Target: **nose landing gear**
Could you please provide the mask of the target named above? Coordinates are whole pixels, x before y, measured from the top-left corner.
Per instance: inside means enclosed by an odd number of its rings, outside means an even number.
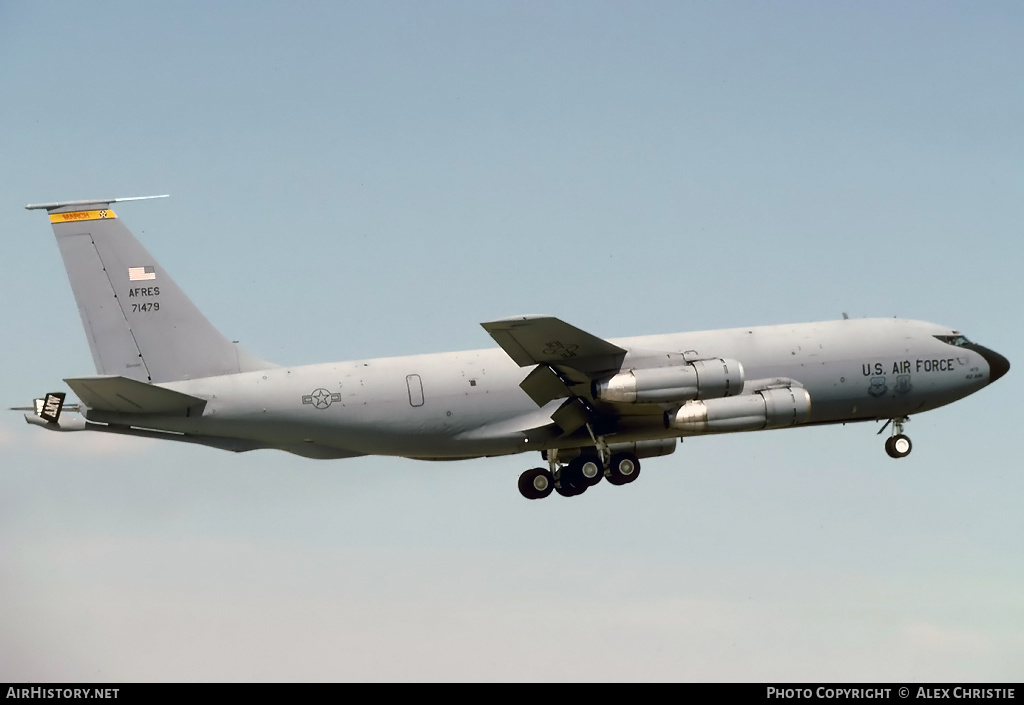
[[[888,455],[893,458],[902,458],[910,454],[912,447],[911,439],[903,433],[903,426],[905,422],[909,421],[909,417],[899,417],[891,420],[892,426],[892,435],[885,441],[885,449]],[[885,428],[883,425],[883,432]]]

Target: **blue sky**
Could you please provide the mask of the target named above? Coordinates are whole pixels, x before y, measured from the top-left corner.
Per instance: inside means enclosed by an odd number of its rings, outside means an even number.
[[[24,203],[170,192],[171,199],[122,205],[117,212],[218,327],[261,357],[292,364],[492,346],[478,322],[521,313],[549,313],[608,337],[835,318],[896,315],[948,324],[1018,363],[1024,339],[1020,315],[1024,169],[1023,11],[1018,3],[633,3],[583,2],[197,3],[38,2],[0,5],[0,194],[7,214],[1,270],[5,407],[61,387],[60,379],[95,372],[49,225]],[[894,464],[870,424],[687,440],[673,456],[646,462],[642,480],[618,491],[602,486],[575,500],[524,501],[514,487],[533,456],[447,463],[378,458],[317,462],[270,451],[236,455],[140,440],[43,433],[11,413],[0,430],[0,680],[1019,680],[1024,654],[1023,483],[1016,437],[1021,386],[1014,369],[1000,384],[909,423],[915,453]]]

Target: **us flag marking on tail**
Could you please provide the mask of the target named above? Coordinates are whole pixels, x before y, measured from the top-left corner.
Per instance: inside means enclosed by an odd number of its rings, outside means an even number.
[[[156,280],[155,266],[144,266],[142,267],[129,267],[128,272],[130,281],[137,281]]]

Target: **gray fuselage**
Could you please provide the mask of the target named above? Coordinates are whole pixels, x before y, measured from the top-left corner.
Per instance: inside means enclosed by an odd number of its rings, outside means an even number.
[[[314,457],[342,457],[374,454],[436,459],[477,457],[581,445],[580,436],[551,437],[530,433],[550,424],[559,399],[539,408],[519,386],[529,370],[515,364],[501,348],[277,368],[159,385],[208,401],[201,417],[147,417],[145,427],[202,436],[241,439]],[[787,378],[806,388],[812,402],[808,423],[831,423],[907,416],[942,406],[973,393],[991,381],[990,363],[981,352],[935,338],[957,334],[952,329],[931,323],[894,319],[858,319],[659,335],[611,340],[621,348],[737,359],[744,365],[748,388],[753,380]],[[680,437],[687,433],[668,429],[649,405],[638,405],[635,423],[624,422],[608,442]],[[131,415],[91,412],[88,419],[113,423],[138,423]]]

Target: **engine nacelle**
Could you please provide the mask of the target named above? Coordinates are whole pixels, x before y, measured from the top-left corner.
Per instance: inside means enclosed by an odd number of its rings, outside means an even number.
[[[697,360],[686,364],[666,367],[634,369],[595,383],[593,389],[594,397],[603,401],[633,403],[667,403],[687,401],[697,399],[710,399],[735,396],[742,392],[744,381],[743,367],[738,361],[726,359]]]
[[[799,387],[764,389],[753,394],[736,397],[687,402],[675,412],[666,414],[666,427],[692,434],[757,430],[783,428],[803,422],[809,418],[811,402],[809,392]]]

